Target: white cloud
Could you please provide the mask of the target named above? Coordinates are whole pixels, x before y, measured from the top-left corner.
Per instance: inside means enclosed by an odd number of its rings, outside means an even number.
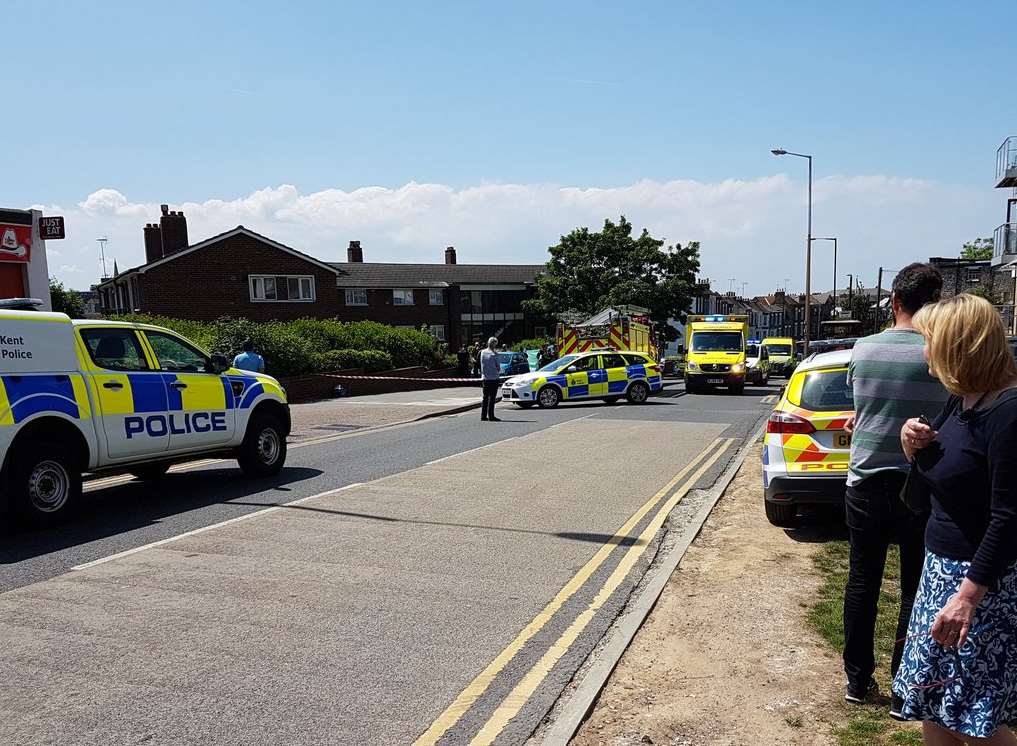
[[[642,182],[612,187],[585,187],[544,184],[484,184],[458,189],[446,185],[411,182],[395,188],[372,186],[349,191],[330,189],[304,195],[293,185],[270,186],[233,200],[213,199],[170,206],[186,213],[192,243],[241,224],[324,260],[343,260],[349,239],[361,240],[368,261],[441,261],[444,246],[456,245],[461,262],[544,262],[547,248],[575,226],[599,227],[605,218],[625,214],[638,230],[644,227],[670,242],[702,241],[703,276],[714,278],[714,288],[728,290],[730,278],[747,283],[749,292],[767,292],[789,277],[792,290],[802,290],[805,222],[805,185],[782,174],[746,180]],[[851,271],[869,285],[874,284],[878,266],[896,268],[909,261],[936,255],[956,255],[963,241],[988,233],[1000,208],[992,193],[923,180],[881,175],[825,177],[814,185],[814,234],[840,237],[839,286]],[[66,216],[68,239],[50,246],[59,251],[61,279],[75,287],[87,287],[98,275],[96,236],[108,236],[108,265],[115,256],[121,269],[144,262],[142,226],[159,218],[159,204],[133,202],[117,189],[102,187],[68,210],[48,205],[44,212]],[[832,279],[828,243],[815,246],[814,287],[828,288]]]

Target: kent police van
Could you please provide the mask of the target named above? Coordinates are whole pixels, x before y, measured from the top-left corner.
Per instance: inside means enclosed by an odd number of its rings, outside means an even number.
[[[245,475],[272,476],[283,468],[291,420],[284,390],[273,377],[232,369],[221,355],[208,355],[182,337],[163,327],[120,322],[70,319],[65,314],[0,309],[0,511],[12,511],[19,519],[36,524],[50,523],[69,513],[82,491],[82,472],[128,472],[145,481],[162,477],[173,463],[212,455],[236,457]]]

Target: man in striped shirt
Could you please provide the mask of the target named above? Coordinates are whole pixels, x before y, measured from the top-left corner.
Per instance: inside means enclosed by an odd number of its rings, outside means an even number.
[[[874,632],[881,584],[889,543],[900,544],[901,605],[890,672],[895,673],[901,659],[905,637],[924,558],[924,518],[912,515],[899,498],[909,466],[900,444],[900,430],[906,420],[924,414],[931,420],[940,411],[949,393],[929,372],[923,353],[924,338],[912,325],[912,317],[922,306],[939,300],[943,280],[936,267],[915,262],[901,270],[894,279],[891,297],[894,327],[859,340],[853,350],[847,378],[853,389],[855,416],[847,425],[852,437],[846,496],[846,518],[850,540],[850,564],[844,604],[845,649],[843,657],[848,680],[846,699],[854,704],[863,702],[871,687],[874,668]],[[891,706],[891,715],[900,714],[896,696]]]

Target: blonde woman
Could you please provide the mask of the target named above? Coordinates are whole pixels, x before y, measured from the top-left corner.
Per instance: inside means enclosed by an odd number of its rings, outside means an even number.
[[[1017,366],[1007,344],[999,313],[983,298],[964,294],[922,308],[913,321],[923,336],[930,370],[953,395],[929,427],[916,418],[907,421],[901,431],[902,446],[918,475],[931,489],[932,509],[926,532],[926,559],[908,631],[903,661],[893,683],[893,692],[903,699],[902,716],[909,720],[922,720],[924,741],[931,746],[982,744],[990,746],[1017,746],[1017,739],[1007,725],[1017,721]]]

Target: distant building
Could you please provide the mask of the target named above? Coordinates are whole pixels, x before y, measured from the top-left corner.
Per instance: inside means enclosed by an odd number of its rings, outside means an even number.
[[[536,278],[544,265],[500,265],[458,264],[455,247],[445,248],[442,263],[366,263],[360,241],[349,241],[346,262],[324,262],[242,226],[190,245],[185,215],[162,206],[161,221],[144,227],[146,262],[97,284],[103,314],[136,312],[207,321],[227,315],[265,321],[307,317],[376,321],[399,327],[425,328],[452,348],[494,335],[509,344],[527,337],[548,335],[551,325],[524,312],[521,302],[533,296]]]

